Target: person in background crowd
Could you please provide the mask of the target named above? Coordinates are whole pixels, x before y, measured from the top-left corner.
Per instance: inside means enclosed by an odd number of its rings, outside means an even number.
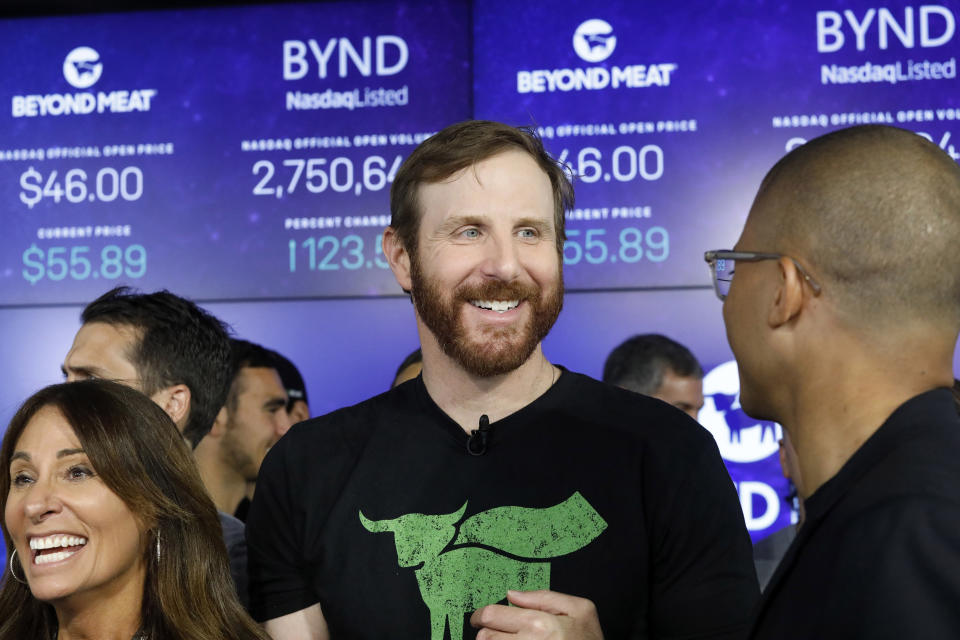
[[[281,354],[273,350],[268,350],[275,357],[277,370],[287,394],[287,401],[286,410],[291,425],[310,419],[310,412],[306,387],[300,372],[292,362]],[[247,481],[246,486],[245,496],[238,505],[234,513],[238,519],[245,521],[255,491],[256,481]]]
[[[213,427],[196,449],[195,455],[203,481],[218,508],[237,517],[245,516],[245,502],[249,484],[256,482],[262,462],[267,452],[292,425],[286,410],[288,397],[278,371],[279,364],[272,352],[259,345],[243,340],[231,339],[231,367],[234,375],[226,401],[216,417]]]
[[[946,153],[919,135],[893,127],[870,125],[836,131],[807,142],[782,158],[764,178],[734,251],[708,251],[728,336],[739,366],[741,405],[749,416],[781,423],[796,452],[806,519],[765,591],[749,637],[755,640],[960,638],[960,422],[951,392],[953,356],[960,327],[960,168]]]
[[[422,353],[420,347],[407,356],[403,361],[398,368],[390,388],[397,386],[420,375],[422,368]]]
[[[291,425],[310,419],[310,412],[306,387],[303,379],[297,367],[288,359],[277,351],[269,350],[276,360],[276,368],[288,397],[286,409]]]
[[[107,292],[88,305],[81,314],[82,324],[61,367],[66,380],[70,382],[91,378],[112,380],[131,387],[147,395],[166,411],[191,446],[195,448],[211,428],[218,411],[225,401],[231,378],[228,326],[189,300],[166,291],[143,294],[126,287],[117,287]],[[247,553],[242,522],[222,512],[220,518],[233,576],[241,602],[247,604]]]
[[[784,432],[779,442],[779,459],[783,475],[788,481],[791,491],[787,501],[796,506],[797,521],[765,537],[754,544],[754,562],[761,589],[765,589],[776,568],[779,564],[803,523],[805,518],[805,507],[801,493],[802,481],[796,455],[788,433]]]
[[[384,233],[384,253],[401,288],[411,293],[424,361],[422,375],[370,400],[294,427],[266,456],[248,521],[253,609],[275,640],[329,638],[444,638],[517,636],[585,639],[643,637],[740,638],[759,594],[747,534],[737,497],[712,437],[691,419],[663,403],[564,370],[547,361],[540,344],[561,311],[564,216],[574,198],[570,182],[533,133],[493,122],[471,121],[448,127],[422,143],[401,166],[391,189],[392,224]]]
[[[703,387],[703,370],[693,354],[683,345],[665,336],[657,334],[635,335],[617,346],[607,357],[603,370],[603,381],[628,390],[657,398],[674,406],[696,419],[704,404]]]
[[[4,541],[12,555],[0,589],[0,640],[96,638],[101,639],[268,640],[262,630],[250,619],[238,601],[230,576],[217,511],[203,488],[188,447],[168,415],[144,395],[128,387],[102,379],[49,386],[28,399],[12,419],[0,447],[0,508]]]

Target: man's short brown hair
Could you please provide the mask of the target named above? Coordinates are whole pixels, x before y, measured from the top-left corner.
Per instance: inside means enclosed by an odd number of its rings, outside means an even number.
[[[391,189],[391,224],[406,251],[412,256],[416,253],[420,216],[418,211],[417,192],[420,184],[440,182],[475,164],[505,151],[517,149],[527,153],[547,175],[550,180],[553,193],[557,248],[561,253],[565,239],[565,212],[574,206],[573,188],[562,166],[547,153],[538,135],[531,128],[510,126],[493,121],[471,120],[449,126],[429,138],[416,148],[399,169]]]

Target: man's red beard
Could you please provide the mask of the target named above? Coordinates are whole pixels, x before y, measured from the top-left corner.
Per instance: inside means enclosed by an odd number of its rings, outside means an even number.
[[[449,297],[445,297],[442,288],[426,277],[416,256],[411,255],[411,290],[413,303],[420,318],[435,336],[442,351],[457,362],[470,374],[481,377],[489,377],[504,374],[514,370],[526,361],[553,326],[562,308],[563,296],[562,272],[558,272],[557,289],[545,298],[541,289],[532,283],[507,282],[491,280],[476,284],[463,284],[457,287]],[[463,304],[473,301],[488,301],[492,300],[507,301],[517,300],[531,307],[531,318],[521,326],[485,330],[475,343],[471,341],[463,322]]]

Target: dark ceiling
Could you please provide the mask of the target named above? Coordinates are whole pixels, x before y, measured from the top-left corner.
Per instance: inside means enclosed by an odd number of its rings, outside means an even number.
[[[169,9],[254,4],[275,4],[279,2],[266,0],[99,0],[0,0],[0,17],[15,17],[127,11],[157,9]]]

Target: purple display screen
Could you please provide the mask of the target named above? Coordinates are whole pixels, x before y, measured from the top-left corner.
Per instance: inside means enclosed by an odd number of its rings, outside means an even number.
[[[792,517],[778,460],[779,426],[747,418],[740,407],[738,373],[723,337],[720,302],[713,298],[702,252],[734,245],[762,176],[786,151],[832,129],[877,122],[917,130],[957,159],[960,113],[956,63],[960,53],[956,3],[783,2],[573,3],[462,2],[334,2],[0,21],[0,57],[9,62],[0,81],[0,308],[4,330],[0,345],[19,368],[0,401],[7,418],[39,384],[53,381],[76,326],[76,313],[34,306],[83,305],[119,283],[150,291],[162,288],[202,301],[248,337],[279,349],[297,361],[323,411],[379,393],[404,354],[416,347],[411,307],[405,300],[383,298],[400,292],[377,247],[389,217],[388,192],[398,166],[425,137],[451,123],[474,116],[534,127],[575,178],[577,205],[568,216],[564,276],[569,295],[560,323],[544,344],[552,361],[597,376],[611,347],[634,333],[662,332],[690,346],[704,366],[706,404],[698,419],[714,436],[738,491],[748,527],[755,539],[788,523]],[[56,324],[56,348],[46,344]]]
[[[0,22],[0,58],[22,60],[30,50],[29,63],[11,65],[0,84],[0,199],[4,212],[0,275],[0,305],[88,301],[113,284],[126,283],[149,289],[168,287],[198,299],[354,296],[399,292],[379,250],[379,235],[389,221],[388,190],[400,163],[419,142],[446,124],[470,117],[470,16],[465,2],[409,3],[336,3],[20,20]]]
[[[710,282],[702,260],[704,249],[731,247],[765,171],[789,149],[831,129],[875,121],[921,131],[957,158],[960,106],[956,75],[960,47],[953,5],[892,4],[880,9],[868,2],[776,3],[716,2],[651,3],[606,2],[599,5],[570,2],[531,5],[497,0],[475,4],[474,104],[476,116],[536,126],[551,152],[568,162],[577,179],[577,207],[568,217],[565,280],[570,289],[697,286]]]

